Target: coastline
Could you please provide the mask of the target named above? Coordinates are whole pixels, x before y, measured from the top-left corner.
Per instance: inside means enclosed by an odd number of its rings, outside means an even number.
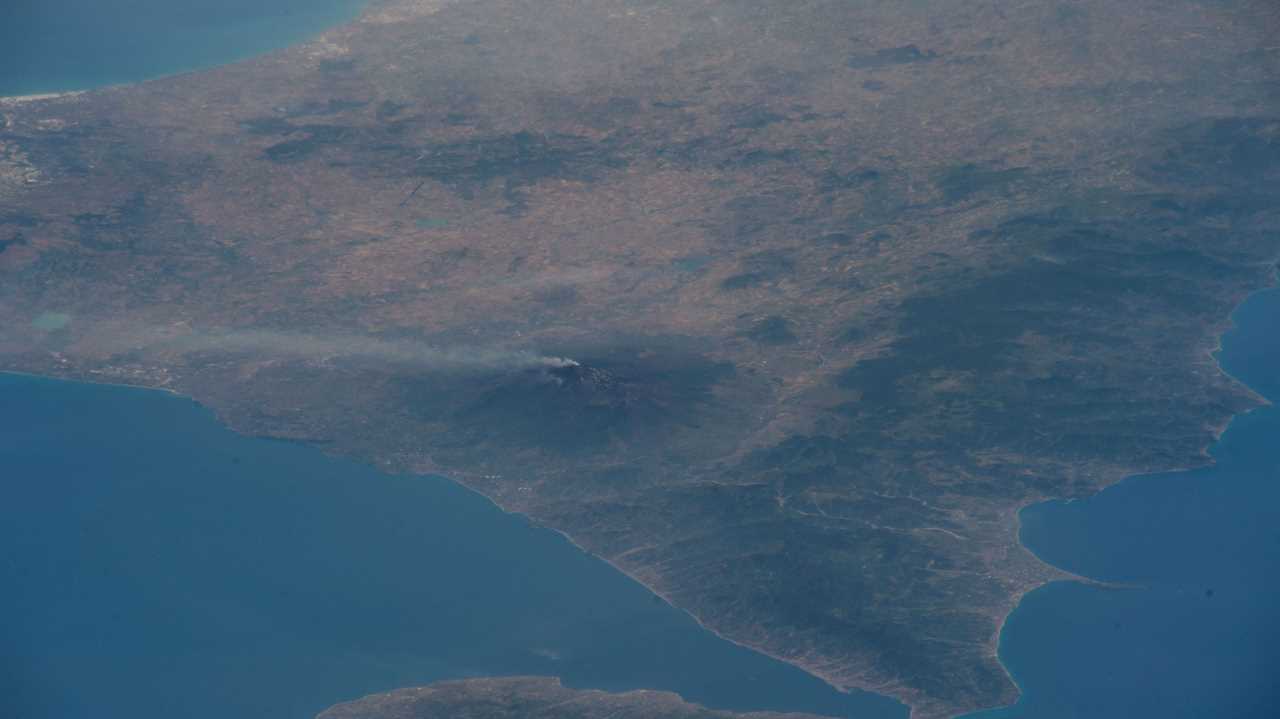
[[[859,691],[893,700],[907,708],[909,719],[919,716],[912,706],[890,692],[899,688],[891,685],[854,685],[838,679],[831,674],[727,636],[709,626],[703,619],[674,603],[669,594],[629,572],[609,558],[590,552],[562,530],[541,523],[527,513],[509,507],[473,487],[466,481],[467,473],[428,467],[410,470],[370,461],[369,465],[376,471],[391,476],[434,476],[442,478],[484,500],[503,513],[522,517],[532,525],[552,531],[563,538],[574,548],[599,560],[694,621],[699,628],[722,640],[769,658],[795,667],[846,694]],[[1010,609],[998,620],[993,642],[993,657],[1017,690],[1020,698],[1011,704],[962,711],[949,717],[978,719],[987,712],[1014,707],[1026,691],[999,653],[1005,629],[1011,616],[1021,607],[1026,596],[1044,587],[1059,583],[1071,583],[1114,590],[1141,589],[1141,585],[1113,582],[1076,573],[1059,567],[1044,559],[1021,540],[1022,512],[1029,507],[1056,501],[1073,502],[1079,498],[1062,500],[1050,497],[1027,502],[1016,507],[1011,516],[1016,526],[1017,548],[1023,550],[1053,578],[1034,582],[1010,596]],[[1248,391],[1258,403],[1255,407],[1228,417],[1213,429],[1213,441],[1201,449],[1206,462],[1194,465],[1128,473],[1094,493],[1091,497],[1134,478],[1196,470],[1216,464],[1209,452],[1236,419],[1256,409],[1275,404],[1223,367],[1218,357],[1223,345],[1223,338],[1236,327],[1233,317],[1238,309],[1257,294],[1280,289],[1280,273],[1276,273],[1269,284],[1246,293],[1234,305],[1224,321],[1215,326],[1212,346],[1206,351],[1217,371]],[[225,419],[212,407],[192,396],[168,387],[0,369],[0,373],[37,379],[119,387],[144,391],[157,390],[188,400],[211,413],[220,424],[242,436],[259,439],[285,441],[313,447],[325,456],[340,457],[340,453],[328,451],[323,444],[243,432]]]
[[[434,476],[442,479],[481,499],[504,514],[521,517],[532,526],[548,530],[561,537],[578,551],[599,560],[624,577],[659,598],[668,606],[693,620],[699,628],[724,641],[768,658],[794,667],[822,681],[841,693],[849,694],[858,691],[886,698],[902,705],[910,712],[910,706],[890,695],[876,690],[844,685],[833,678],[796,662],[723,635],[705,624],[702,619],[672,602],[668,595],[626,571],[616,563],[585,548],[562,530],[541,523],[526,513],[508,508],[488,495],[477,490],[461,479],[466,474],[438,469],[425,469],[421,471],[399,471],[370,462],[365,464],[372,470],[387,476],[412,477]],[[53,382],[67,382],[85,385],[115,387],[143,392],[156,391],[191,402],[210,414],[219,425],[245,438],[266,441],[281,441],[311,448],[326,457],[352,459],[343,455],[326,451],[322,444],[243,432],[220,416],[214,408],[183,392],[166,387],[89,379],[0,369],[0,376],[6,375]]]
[[[593,553],[579,544],[564,531],[538,523],[531,517],[521,512],[509,510],[486,495],[475,490],[446,474],[442,473],[438,475],[484,498],[500,511],[524,517],[532,524],[552,531],[561,536],[571,545],[586,554],[600,560],[629,580],[644,588],[673,609],[689,617],[701,629],[722,640],[770,659],[790,665],[816,678],[842,693],[850,695],[854,691],[875,695],[894,701],[907,709],[909,719],[913,716],[912,707],[891,694],[881,690],[846,685],[820,671],[812,669],[800,663],[724,635],[708,625],[698,616],[672,602],[668,594],[643,581],[625,570],[612,560]]]
[[[703,619],[673,602],[669,594],[629,572],[611,559],[591,552],[563,530],[541,523],[527,513],[508,507],[464,481],[468,474],[436,468],[409,471],[371,462],[366,465],[375,471],[388,476],[433,476],[443,479],[488,503],[502,513],[522,517],[533,526],[552,531],[580,552],[599,560],[620,574],[660,599],[671,608],[690,618],[699,628],[724,641],[773,660],[792,666],[816,678],[842,693],[860,692],[891,700],[906,708],[909,719],[918,716],[911,706],[890,692],[899,688],[891,685],[853,685],[805,664],[725,635],[708,625]],[[189,401],[210,413],[219,424],[246,438],[270,441],[281,441],[307,446],[327,457],[345,457],[339,453],[329,452],[322,444],[243,432],[227,421],[212,407],[181,391],[166,387],[6,370],[0,370],[0,375],[11,375],[41,380],[116,387],[142,391],[161,391],[171,396]],[[993,656],[1021,694],[1022,688],[999,656],[998,650],[1001,634],[1009,616],[1018,608],[1023,597],[1041,587],[1060,582],[1071,582],[1085,585],[1120,589],[1126,586],[1077,574],[1057,567],[1045,561],[1020,542],[1017,546],[1027,551],[1031,559],[1046,569],[1054,578],[1027,586],[1011,596],[1010,608],[999,622],[993,643],[997,649]],[[1022,508],[1053,499],[1027,503],[1011,514],[1020,529]],[[951,715],[957,717],[1002,707],[989,707]]]
[[[672,608],[691,618],[699,628],[722,640],[769,658],[795,667],[846,694],[856,690],[893,700],[906,707],[912,719],[919,716],[910,705],[890,693],[899,688],[891,685],[852,685],[818,669],[726,636],[711,627],[698,616],[675,604],[667,593],[634,575],[610,559],[587,550],[564,531],[541,523],[526,513],[509,508],[488,495],[475,489],[465,481],[467,473],[429,468],[410,470],[369,462],[371,469],[390,476],[417,476],[430,475],[442,478],[487,502],[505,514],[521,516],[532,525],[555,532],[578,550],[600,560],[622,575],[644,588]],[[1017,689],[1020,699],[1025,690],[998,651],[1009,619],[1021,607],[1026,596],[1039,589],[1061,582],[1112,589],[1139,589],[1140,585],[1113,582],[1071,572],[1046,561],[1021,540],[1022,511],[1029,507],[1055,501],[1077,501],[1047,498],[1021,504],[1010,514],[1016,525],[1017,546],[1055,577],[1034,583],[1011,595],[1010,608],[998,622],[993,641],[995,649],[993,657]],[[1216,464],[1209,451],[1237,418],[1261,407],[1274,404],[1224,367],[1218,357],[1225,336],[1237,326],[1232,317],[1239,308],[1258,293],[1280,290],[1280,275],[1276,275],[1268,285],[1248,292],[1235,304],[1225,321],[1216,326],[1222,329],[1212,334],[1214,341],[1208,353],[1217,371],[1248,391],[1259,402],[1256,406],[1226,418],[1213,432],[1214,440],[1202,449],[1206,461],[1196,465],[1130,473],[1108,484],[1090,497],[1135,478],[1194,470]],[[83,376],[63,376],[26,371],[0,369],[0,373],[41,380],[118,387],[142,391],[157,390],[189,401],[210,412],[219,424],[245,437],[285,441],[312,446],[325,456],[339,457],[344,455],[329,451],[321,444],[282,437],[260,436],[238,430],[212,407],[181,391],[165,386],[102,380]],[[980,719],[985,712],[1012,708],[1018,703],[964,711],[948,716]]]
[[[463,474],[441,470],[406,471],[392,469],[345,455],[327,451],[322,444],[279,437],[256,435],[240,431],[218,414],[214,408],[183,392],[166,387],[99,380],[12,370],[0,369],[0,378],[7,376],[53,383],[69,383],[86,386],[115,388],[140,392],[160,392],[171,398],[187,401],[209,415],[210,419],[220,427],[244,439],[293,444],[314,452],[326,459],[340,459],[365,466],[371,471],[386,477],[417,478],[434,478],[445,482],[480,500],[502,514],[521,518],[531,527],[552,532],[581,553],[601,562],[622,577],[661,599],[667,607],[692,620],[699,629],[722,641],[796,669],[818,680],[843,694],[852,694],[850,689],[898,703],[910,714],[910,706],[890,695],[855,687],[848,687],[790,660],[725,636],[708,626],[699,618],[683,608],[671,602],[667,595],[625,571],[614,562],[583,547],[562,530],[541,523],[528,514],[508,508],[459,479]],[[644,687],[627,691],[668,693],[719,711],[734,712],[746,711],[711,706],[703,700],[695,700],[673,690]],[[602,688],[569,686],[570,690],[607,691]],[[816,717],[826,716],[835,719],[839,716],[806,712]],[[549,675],[557,681],[564,682],[561,675]],[[753,711],[791,711],[762,709]],[[464,675],[456,680],[467,679]]]
[[[1010,594],[1008,608],[998,620],[993,641],[993,656],[1021,695],[1024,691],[999,655],[999,647],[1008,618],[1022,605],[1024,597],[1037,589],[1061,581],[1116,588],[1123,586],[1068,572],[1044,560],[1021,540],[1022,512],[1025,508],[1056,500],[1050,497],[1015,506],[1011,512],[1016,547],[1025,550],[1052,575],[1065,575],[1043,580],[1031,580],[1026,588]],[[522,512],[508,509],[488,495],[474,489],[462,478],[465,474],[433,470],[432,475],[442,477],[474,494],[483,497],[504,513],[522,515],[537,526],[549,529],[564,537],[573,546],[601,560],[694,620],[698,626],[727,641],[757,653],[795,666],[844,692],[856,689],[803,664],[763,651],[756,647],[726,637],[710,628],[698,617],[672,603],[667,594],[657,590],[608,559],[585,550],[563,531],[538,523]],[[333,27],[302,42],[213,66],[182,71],[117,85],[104,85],[91,91],[107,90],[175,78],[233,64],[257,62],[276,53],[291,53],[324,47],[325,37],[330,33],[343,30],[356,23],[364,23],[374,10],[393,4],[385,0],[369,0],[354,20]],[[1213,439],[1202,451],[1208,459],[1205,463],[1186,467],[1125,474],[1107,483],[1093,495],[1133,478],[1169,472],[1186,471],[1213,464],[1207,453],[1238,418],[1252,409],[1228,417],[1212,429]],[[80,377],[67,377],[0,370],[6,373],[46,379],[142,389],[158,389],[189,400],[217,414],[211,407],[188,395],[168,387]],[[0,106],[36,102],[78,96],[90,90],[14,96],[0,99]],[[1208,352],[1218,370],[1255,395],[1265,404],[1272,404],[1246,384],[1226,371],[1214,355],[1221,349],[1223,335],[1233,327],[1229,314],[1225,331],[1213,333],[1217,345]],[[317,443],[281,437],[260,436],[260,438],[305,444]],[[1255,294],[1275,288],[1275,284],[1249,293],[1237,304],[1237,308]],[[388,471],[386,467],[370,462],[378,471],[391,474],[416,474],[416,472]],[[234,426],[219,416],[218,421],[232,430]],[[317,445],[328,456],[342,456],[324,450],[323,446]],[[879,693],[878,688],[865,691]],[[1076,499],[1060,500],[1073,503]]]
[[[353,0],[356,6],[353,13],[344,13],[345,18],[339,22],[327,24],[302,37],[282,45],[272,46],[229,57],[225,60],[206,63],[197,62],[174,70],[118,82],[109,82],[71,89],[61,89],[23,93],[14,95],[0,95],[0,107],[21,105],[42,101],[71,98],[88,93],[105,92],[207,72],[219,68],[244,63],[255,62],[272,55],[295,52],[323,42],[327,34],[350,30],[353,26],[369,21],[374,8],[388,4],[392,0]]]
[[[1134,479],[1172,473],[1188,472],[1213,466],[1218,462],[1209,451],[1219,443],[1236,419],[1261,408],[1276,404],[1226,369],[1219,358],[1225,336],[1238,327],[1234,317],[1237,311],[1252,298],[1262,293],[1280,290],[1280,271],[1276,272],[1269,284],[1246,293],[1233,307],[1223,324],[1223,329],[1213,334],[1214,343],[1207,353],[1217,371],[1247,391],[1258,402],[1256,406],[1228,417],[1218,426],[1212,427],[1213,441],[1200,450],[1206,461],[1197,465],[1132,473],[1108,484],[1090,497]],[[997,648],[995,659],[1018,689],[1020,700],[1025,690],[998,652],[1008,620],[1022,606],[1024,598],[1032,592],[1059,582],[1065,582],[1110,589],[1141,589],[1142,585],[1111,582],[1077,574],[1061,568],[1044,559],[1021,539],[1022,513],[1027,508],[1057,501],[1068,503],[1079,501],[1080,498],[1061,500],[1050,498],[1026,503],[1018,507],[1015,513],[1018,525],[1019,545],[1044,565],[1069,576],[1044,582],[1019,594],[1012,608],[999,624],[995,642]],[[983,709],[958,715],[957,719],[967,718],[979,719],[988,712],[1013,708],[1017,701],[1011,704]],[[1271,261],[1273,265],[1280,261],[1278,256]]]
[[[124,382],[101,381],[93,379],[86,379],[78,377],[63,376],[8,369],[0,369],[0,375],[8,375],[48,381],[63,382],[70,382],[89,385],[124,388],[145,391],[157,391],[166,393],[170,395],[187,399],[207,409],[209,408],[197,400],[176,390],[164,386],[154,385],[132,384]]]

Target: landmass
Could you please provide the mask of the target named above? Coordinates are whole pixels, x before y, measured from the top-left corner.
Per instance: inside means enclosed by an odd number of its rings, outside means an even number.
[[[515,719],[819,719],[812,715],[789,713],[759,712],[738,713],[712,710],[685,702],[673,693],[653,691],[633,691],[622,693],[575,690],[563,687],[557,679],[541,677],[511,677],[439,682],[425,687],[399,690],[337,705],[319,714],[318,719]]]
[[[304,441],[394,472],[443,474],[571,538],[727,638],[798,666],[838,687],[888,693],[928,719],[1014,702],[1018,690],[996,656],[999,627],[1023,593],[1066,574],[1041,562],[1018,543],[1018,510],[1042,499],[1084,497],[1133,474],[1199,465],[1228,420],[1262,400],[1221,372],[1210,355],[1234,305],[1273,281],[1280,250],[1280,55],[1274,2],[1166,0],[1001,3],[661,0],[387,0],[311,42],[241,64],[125,87],[0,106],[0,369],[162,387],[197,398],[239,432]]]

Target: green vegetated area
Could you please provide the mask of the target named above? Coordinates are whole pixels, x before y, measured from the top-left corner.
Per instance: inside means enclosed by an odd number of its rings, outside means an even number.
[[[870,646],[897,671],[936,694],[992,691],[1001,681],[998,669],[955,663],[962,651],[921,639],[920,622],[938,622],[942,635],[976,644],[992,630],[989,619],[950,604],[944,597],[965,593],[980,607],[989,588],[964,576],[976,571],[933,549],[940,533],[897,531],[930,526],[962,536],[967,530],[950,512],[932,509],[974,501],[1084,495],[1097,490],[1100,476],[1077,468],[1108,461],[1129,469],[1197,465],[1215,430],[1204,418],[1227,415],[1251,405],[1242,389],[1233,396],[1208,392],[1185,361],[1185,347],[1203,341],[1200,328],[1228,314],[1243,292],[1271,281],[1280,239],[1266,219],[1276,211],[1264,181],[1280,177],[1280,145],[1273,138],[1276,121],[1227,121],[1189,126],[1167,135],[1168,146],[1145,170],[1164,190],[1139,195],[1099,192],[1068,205],[1007,219],[976,238],[1006,247],[1005,259],[983,274],[939,278],[940,291],[923,293],[902,303],[896,338],[882,354],[847,367],[835,382],[848,398],[832,408],[838,433],[792,437],[770,450],[754,453],[736,471],[769,484],[755,490],[761,507],[783,496],[805,522],[775,523],[743,532],[776,551],[747,552],[755,572],[727,571],[713,580],[725,593],[769,586],[768,600],[778,616],[803,617],[823,640],[846,646]],[[863,575],[840,575],[838,566],[881,566]],[[867,333],[855,324],[847,333],[855,340]]]

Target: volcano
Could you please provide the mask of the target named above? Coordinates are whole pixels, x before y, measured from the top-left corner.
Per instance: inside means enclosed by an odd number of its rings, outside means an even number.
[[[620,393],[624,388],[624,383],[614,372],[603,368],[576,363],[550,369],[548,372],[555,381],[565,388],[573,388],[594,394],[610,395]]]

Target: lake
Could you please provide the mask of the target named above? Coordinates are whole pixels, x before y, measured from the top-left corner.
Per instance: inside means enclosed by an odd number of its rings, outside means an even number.
[[[1023,510],[1022,541],[1047,562],[1082,575],[1135,587],[1112,589],[1069,583],[1052,584],[1029,594],[1007,622],[999,654],[1025,693],[1014,708],[970,715],[970,719],[1160,718],[1227,717],[1234,719],[1272,719],[1280,714],[1280,610],[1280,409],[1271,405],[1236,418],[1212,450],[1215,466],[1191,471],[1130,478],[1086,501],[1044,503]],[[1224,337],[1218,360],[1227,371],[1273,401],[1280,400],[1280,290],[1255,293],[1233,316],[1237,326]]]
[[[366,2],[360,0],[8,0],[0,4],[0,96],[31,94],[82,89],[133,82],[222,64],[299,42],[327,28],[355,17]]]

